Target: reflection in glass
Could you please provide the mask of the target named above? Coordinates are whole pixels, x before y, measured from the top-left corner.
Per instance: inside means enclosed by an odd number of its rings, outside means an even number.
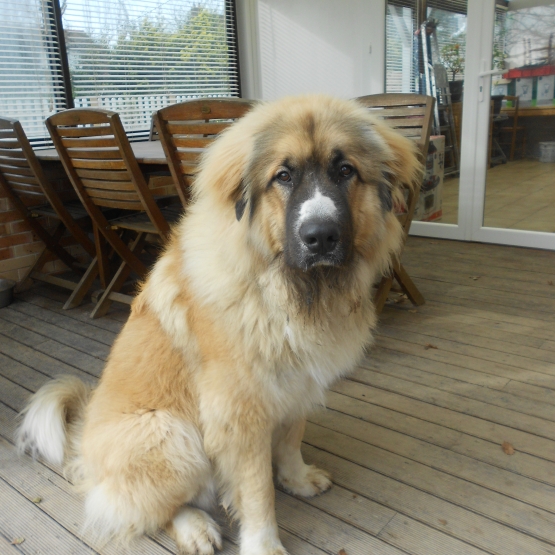
[[[493,54],[493,67],[506,70],[502,77],[493,81],[490,117],[490,129],[488,158],[490,167],[487,174],[484,226],[536,231],[555,232],[555,2],[548,5],[527,7],[525,1],[518,0],[508,3],[507,9],[497,12]]]
[[[464,7],[457,12],[436,7],[429,8],[427,14],[429,21],[435,21],[438,47],[436,66],[436,76],[438,72],[437,63],[445,68],[449,84],[451,110],[454,128],[452,134],[448,127],[447,114],[439,112],[440,129],[435,128],[437,134],[445,136],[445,169],[442,190],[437,193],[441,196],[441,218],[435,220],[444,223],[456,224],[458,220],[459,180],[459,158],[461,146],[461,128],[466,46],[467,19],[465,2]],[[439,97],[440,102],[446,102]]]

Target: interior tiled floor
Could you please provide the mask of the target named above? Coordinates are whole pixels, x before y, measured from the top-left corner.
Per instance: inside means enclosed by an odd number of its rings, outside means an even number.
[[[555,232],[555,163],[544,163],[530,159],[523,159],[496,166],[488,170],[486,189],[486,201],[484,226],[536,231]],[[444,181],[443,192],[443,216],[440,222],[456,224],[458,216],[459,178],[448,178]]]

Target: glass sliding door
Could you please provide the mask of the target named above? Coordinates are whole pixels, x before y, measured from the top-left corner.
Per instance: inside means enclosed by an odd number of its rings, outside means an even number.
[[[496,17],[492,66],[506,70],[502,76],[493,78],[492,89],[489,159],[485,190],[484,227],[545,232],[555,232],[555,102],[554,98],[555,70],[555,2],[536,6],[537,2],[509,1],[505,10]]]
[[[441,73],[447,78],[450,100],[438,93],[439,124],[441,128],[435,132],[445,137],[440,144],[444,147],[444,162],[443,181],[437,195],[441,197],[439,217],[437,219],[423,218],[423,220],[452,224],[458,224],[459,193],[462,105],[465,70],[465,57],[467,37],[467,0],[455,2],[432,1],[427,2],[426,16],[433,27],[432,44],[437,41],[437,48],[431,50],[436,85],[441,92]],[[445,103],[450,104],[450,108],[446,108]],[[446,113],[450,109],[451,115]],[[444,73],[441,66],[445,69]]]
[[[555,85],[555,0],[468,0],[462,115],[460,177],[450,184],[447,178],[444,183],[443,197],[446,218],[436,223],[414,221],[410,232],[418,235],[479,241],[555,250],[555,103],[553,90]],[[458,201],[456,222],[449,217],[450,187]]]

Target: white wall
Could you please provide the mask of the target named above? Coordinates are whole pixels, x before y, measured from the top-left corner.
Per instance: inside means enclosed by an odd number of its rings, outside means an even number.
[[[271,100],[287,95],[311,92],[323,92],[347,98],[383,92],[384,80],[385,0],[237,0],[237,12],[243,97]]]

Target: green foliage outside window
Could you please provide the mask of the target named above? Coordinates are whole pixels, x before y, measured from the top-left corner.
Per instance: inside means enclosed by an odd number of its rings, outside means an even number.
[[[447,71],[451,73],[451,80],[454,81],[457,74],[464,74],[465,61],[464,57],[465,55],[463,46],[459,42],[451,44],[447,44],[440,49],[441,60]]]

